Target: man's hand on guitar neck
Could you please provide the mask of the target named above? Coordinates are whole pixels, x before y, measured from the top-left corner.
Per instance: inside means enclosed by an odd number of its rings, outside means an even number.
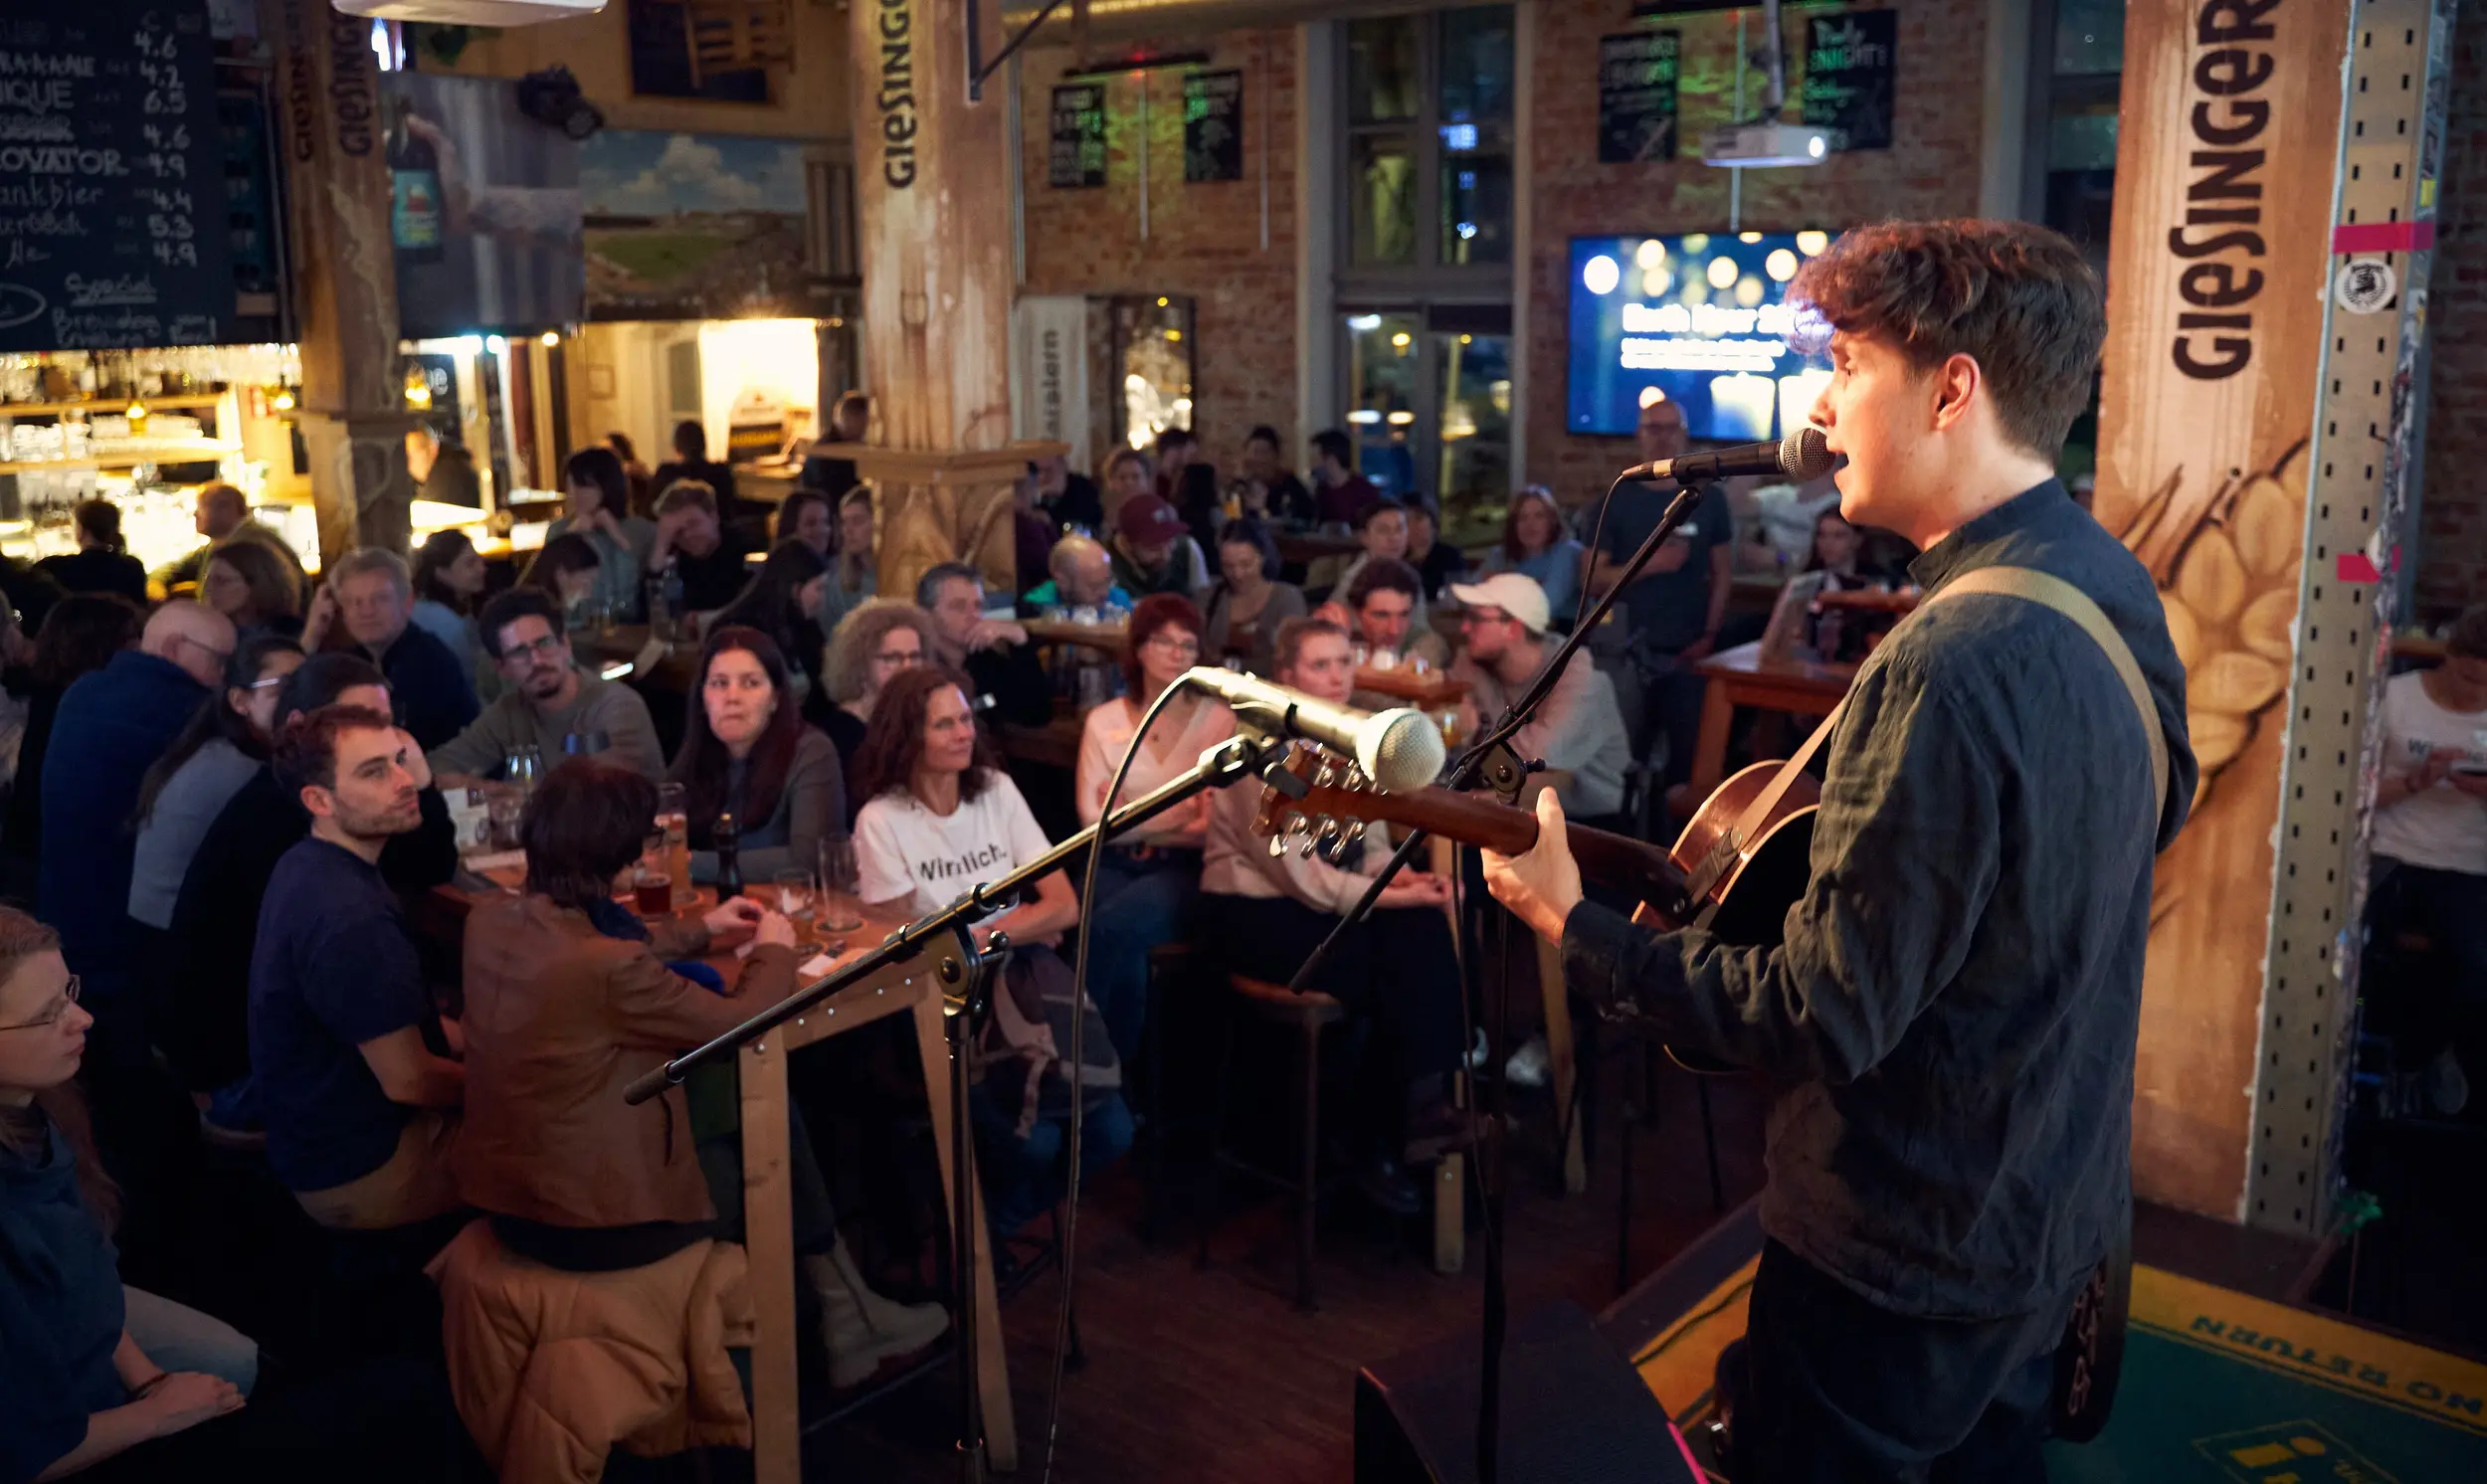
[[[1582,877],[1570,850],[1563,810],[1553,788],[1540,792],[1537,802],[1538,835],[1535,845],[1519,856],[1505,856],[1486,849],[1481,851],[1486,882],[1493,896],[1549,943],[1560,944],[1570,912],[1583,898]]]

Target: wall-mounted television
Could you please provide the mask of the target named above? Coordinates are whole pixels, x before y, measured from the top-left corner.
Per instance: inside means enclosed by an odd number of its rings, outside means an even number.
[[[1628,436],[1634,432],[1641,407],[1662,397],[1682,405],[1692,438],[1727,442],[1767,442],[1802,424],[1829,373],[1823,362],[1789,349],[1792,312],[1785,303],[1786,286],[1804,261],[1827,248],[1831,233],[1810,232],[1585,237],[1571,239],[1567,430],[1578,435]]]

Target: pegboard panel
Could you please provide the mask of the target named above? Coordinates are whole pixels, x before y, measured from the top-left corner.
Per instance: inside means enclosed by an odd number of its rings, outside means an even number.
[[[2414,467],[2429,275],[2455,0],[2365,0],[2354,7],[2335,212],[2331,282],[2322,307],[2326,329],[2312,451],[2294,671],[2291,677],[2275,884],[2255,1095],[2256,1115],[2246,1207],[2250,1224],[2320,1235],[2329,1229],[2340,1183],[2339,1138],[2349,1076],[2365,888],[2365,826],[2373,791],[2374,728],[2388,664],[2393,603],[2391,546]]]

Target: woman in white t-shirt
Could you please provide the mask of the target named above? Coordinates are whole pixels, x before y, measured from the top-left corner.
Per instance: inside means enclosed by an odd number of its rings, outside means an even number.
[[[920,917],[1044,854],[1052,846],[1014,782],[999,766],[989,739],[976,725],[961,678],[945,670],[915,667],[892,676],[880,689],[853,770],[864,800],[854,830],[861,898],[869,905],[893,905]],[[1031,1102],[1041,1091],[1013,1085],[1008,1074],[986,1076],[971,1089],[971,1107],[994,1226],[1006,1235],[1059,1200],[1067,1185],[1062,1162],[1067,1114]],[[1077,898],[1065,872],[1056,869],[1037,881],[1034,898],[973,926],[979,947],[1000,931],[1016,946],[1014,976],[1037,970],[1055,982],[1067,978],[1052,950],[1079,919]],[[1130,1114],[1117,1093],[1090,1090],[1085,1102],[1081,1164],[1086,1175],[1104,1170],[1129,1149],[1134,1135]],[[1082,1053],[1093,1068],[1100,1048],[1089,1044]],[[1067,1058],[1070,1048],[1056,1036],[1052,1051]]]
[[[2374,938],[2385,943],[2412,931],[2427,938],[2452,969],[2449,980],[2374,985],[2380,1009],[2397,1010],[2400,1059],[2408,1065],[2430,1056],[2425,1087],[2440,1112],[2455,1113],[2467,1098],[2463,1063],[2477,1067],[2487,1047],[2487,606],[2464,611],[2446,644],[2446,657],[2438,667],[2398,675],[2388,681],[2383,709],[2383,740],[2372,828],[2373,873],[2371,920]]]
[[[1211,795],[1205,793],[1119,835],[1102,848],[1091,914],[1090,992],[1124,1060],[1137,1058],[1145,1020],[1148,953],[1182,935],[1198,893]],[[1200,657],[1203,620],[1194,603],[1179,594],[1157,594],[1139,601],[1129,623],[1123,662],[1126,693],[1087,711],[1076,766],[1075,797],[1081,823],[1094,825],[1102,813],[1105,791],[1130,746],[1142,714]],[[1213,698],[1188,691],[1170,699],[1133,761],[1116,798],[1118,809],[1190,771],[1203,752],[1234,735],[1234,714]]]

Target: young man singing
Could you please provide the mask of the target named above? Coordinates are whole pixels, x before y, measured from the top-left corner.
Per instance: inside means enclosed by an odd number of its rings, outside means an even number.
[[[1562,950],[1576,991],[1636,1009],[1671,1042],[1767,1072],[1777,1083],[1761,1216],[1768,1237],[1750,1307],[1749,1363],[1734,1416],[1738,1484],[1822,1479],[2038,1480],[2054,1351],[2075,1295],[2130,1218],[2130,1104],[2154,856],[2182,826],[2198,775],[2186,737],[2183,673],[2146,571],[2071,500],[2052,473],[2066,432],[2086,402],[2104,331],[2100,286],[2069,242],[2025,223],[1887,223],[1849,233],[1804,269],[1792,291],[1829,327],[1833,377],[1813,413],[1848,465],[1836,476],[1846,518],[1904,534],[1924,551],[1911,570],[1930,603],[1880,647],[1856,678],[1828,750],[1809,883],[1776,949],[1735,949],[1696,929],[1660,934],[1586,902],[1551,795],[1541,802],[1541,844],[1519,858],[1485,857],[1493,893]],[[2013,595],[1941,592],[1964,574],[1990,567],[2036,568],[2092,600],[2139,663],[2167,749],[2167,802],[2157,805],[2148,731],[2108,652],[2062,613]]]

